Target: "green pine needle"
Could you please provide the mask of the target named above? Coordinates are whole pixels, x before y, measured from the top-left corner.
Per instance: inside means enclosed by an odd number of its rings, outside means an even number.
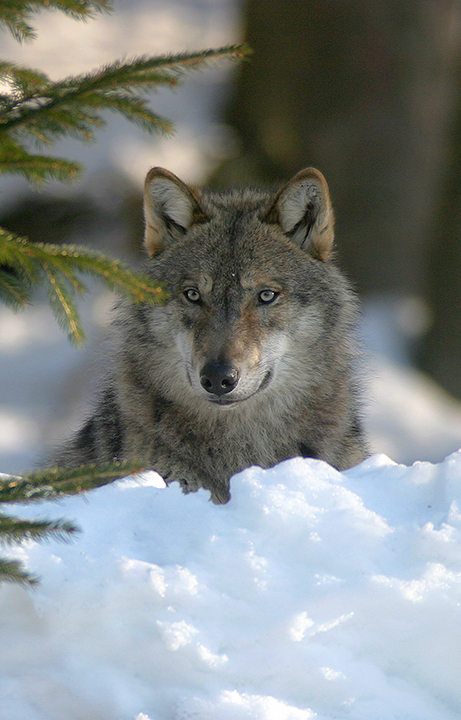
[[[12,173],[24,175],[27,179],[35,184],[39,184],[45,180],[54,179],[65,182],[76,178],[82,168],[76,163],[59,158],[32,154],[23,148],[19,143],[14,141],[11,137],[0,135],[0,173]]]
[[[49,81],[48,76],[42,72],[10,62],[4,60],[0,60],[0,78],[5,82],[10,83],[13,89],[16,86],[25,93],[37,91],[41,87],[45,86]],[[14,104],[15,98],[10,95],[3,95],[3,101],[6,105],[9,100],[10,104]]]
[[[104,124],[103,118],[96,112],[105,109],[120,113],[130,121],[140,124],[147,131],[171,132],[172,124],[150,110],[145,99],[137,95],[135,91],[152,91],[162,85],[175,86],[186,70],[197,69],[219,59],[240,59],[249,53],[246,45],[230,45],[221,48],[195,52],[148,57],[143,56],[124,61],[116,61],[88,73],[53,82],[42,73],[10,63],[0,63],[0,75],[9,82],[12,90],[11,95],[0,96],[0,140],[5,133],[13,133],[18,144],[20,135],[33,137],[43,143],[48,143],[62,136],[69,135],[85,140],[93,140],[94,129]]]
[[[22,279],[17,277],[15,273],[0,267],[0,300],[6,304],[12,309],[16,311],[26,306],[30,300],[30,292],[28,284],[23,277]]]
[[[63,519],[50,521],[46,520],[25,520],[5,515],[0,514],[0,542],[4,544],[15,544],[27,541],[37,541],[45,539],[51,536],[56,540],[65,541],[69,541],[69,536],[79,531],[76,525]]]
[[[147,275],[133,272],[120,262],[80,246],[36,243],[15,236],[0,228],[0,296],[12,309],[19,309],[29,302],[31,288],[42,284],[46,284],[51,308],[59,324],[65,330],[73,344],[81,345],[85,337],[74,300],[74,294],[83,294],[87,289],[75,273],[82,273],[99,279],[111,290],[129,297],[133,302],[153,304],[163,302],[166,298],[166,293],[159,284],[152,281]]]
[[[0,557],[0,582],[13,582],[30,587],[34,587],[38,582],[38,578],[24,570],[22,564],[18,561],[6,559]]]
[[[78,346],[83,344],[85,336],[75,304],[72,297],[61,278],[59,272],[52,266],[46,262],[42,262],[42,267],[48,281],[48,297],[50,306],[60,327],[67,332],[72,342]]]
[[[79,529],[75,524],[63,519],[53,520],[24,520],[0,513],[0,544],[6,545],[19,544],[29,541],[41,541],[52,538],[59,541],[68,541]],[[37,584],[38,578],[28,573],[19,561],[7,559],[0,557],[0,581],[18,582],[27,585],[32,586]]]
[[[111,3],[107,0],[27,0],[27,2],[13,2],[9,0],[0,0],[0,23],[6,27],[18,41],[32,40],[37,36],[30,22],[30,15],[42,9],[57,9],[77,20],[85,20],[94,17],[97,12],[103,12],[111,9]]]
[[[147,469],[150,465],[137,461],[121,461],[97,465],[93,464],[79,466],[74,468],[60,467],[59,466],[37,470],[22,477],[8,476],[0,477],[0,503],[22,503],[37,502],[45,500],[53,500],[66,496],[97,488],[129,475],[139,473]]]

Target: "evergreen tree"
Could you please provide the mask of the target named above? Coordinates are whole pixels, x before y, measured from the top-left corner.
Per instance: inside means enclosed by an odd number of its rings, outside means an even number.
[[[171,132],[171,122],[149,109],[147,94],[160,86],[176,86],[187,70],[203,67],[207,62],[224,58],[242,58],[247,50],[242,46],[228,46],[219,49],[172,55],[137,57],[127,61],[116,61],[92,72],[53,81],[41,71],[0,59],[0,80],[7,90],[0,93],[0,173],[17,173],[36,185],[50,179],[66,181],[76,178],[82,168],[74,161],[33,152],[31,146],[46,146],[65,135],[88,141],[93,140],[95,131],[105,124],[101,113],[108,110],[118,113],[149,132]],[[16,311],[30,303],[32,289],[42,284],[46,285],[50,304],[58,321],[73,342],[81,344],[84,335],[74,300],[75,293],[83,293],[86,289],[78,274],[85,274],[97,277],[113,290],[127,295],[136,302],[156,303],[164,299],[163,291],[146,276],[133,273],[119,262],[82,247],[31,242],[0,228],[0,300]],[[138,463],[116,463],[101,467],[89,466],[71,470],[59,468],[36,472],[22,478],[7,476],[0,479],[0,503],[23,503],[56,498],[101,485],[141,469]],[[19,42],[36,37],[30,21],[34,11],[58,9],[76,19],[87,19],[112,8],[109,0],[0,0],[0,22]],[[0,542],[11,543],[51,536],[65,539],[77,530],[67,521],[25,521],[0,513]],[[0,579],[32,584],[37,581],[15,561],[0,558]]]

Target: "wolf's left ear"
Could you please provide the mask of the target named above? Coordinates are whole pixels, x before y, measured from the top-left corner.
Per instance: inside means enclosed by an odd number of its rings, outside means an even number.
[[[327,260],[333,245],[334,235],[334,219],[327,182],[321,172],[313,168],[307,168],[299,173],[293,178],[279,191],[271,208],[266,218],[267,222],[278,223],[284,232],[297,246],[323,261]]]
[[[200,205],[199,192],[191,188],[172,173],[162,168],[151,168],[146,178],[144,198],[145,232],[144,243],[149,254],[153,256],[160,252],[170,243],[180,239],[194,222],[204,222],[207,218]]]

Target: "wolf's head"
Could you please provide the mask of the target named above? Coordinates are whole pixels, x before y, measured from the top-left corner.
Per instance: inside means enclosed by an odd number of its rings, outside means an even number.
[[[153,331],[181,357],[180,370],[186,386],[203,400],[221,406],[233,406],[262,396],[282,380],[292,393],[314,381],[337,339],[335,330],[342,322],[342,307],[353,300],[339,272],[328,262],[333,244],[333,215],[327,184],[321,173],[311,168],[302,171],[276,194],[248,190],[217,194],[189,187],[173,174],[161,168],[154,168],[147,174],[145,190],[145,246],[151,257],[151,273],[165,283],[170,295],[158,328]]]

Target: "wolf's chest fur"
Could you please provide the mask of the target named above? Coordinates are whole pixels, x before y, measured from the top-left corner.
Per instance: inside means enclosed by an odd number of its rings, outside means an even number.
[[[250,190],[217,195],[191,189],[167,171],[155,168],[147,175],[145,202],[146,226],[145,245],[151,257],[149,268],[153,278],[163,281],[170,296],[165,306],[155,308],[122,304],[114,327],[115,343],[114,360],[94,414],[57,459],[68,464],[139,457],[169,480],[179,480],[186,491],[208,487],[215,502],[227,501],[229,476],[253,463],[267,467],[295,455],[318,457],[342,469],[362,460],[366,453],[360,421],[354,330],[358,304],[346,281],[329,259],[333,238],[333,215],[324,176],[312,169],[302,171],[276,195]]]

